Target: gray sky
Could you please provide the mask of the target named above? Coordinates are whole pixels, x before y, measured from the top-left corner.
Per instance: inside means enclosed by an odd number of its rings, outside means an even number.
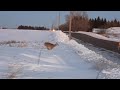
[[[14,28],[20,25],[25,25],[40,26],[44,26],[50,28],[52,24],[52,23],[56,23],[57,21],[58,13],[59,11],[0,11],[0,26],[4,26],[8,28]],[[116,18],[119,20],[120,20],[120,11],[88,11],[89,18],[94,18],[98,16],[105,18],[108,20],[110,20]],[[60,11],[61,14],[61,23],[64,23],[65,21],[65,15],[66,15],[70,12],[66,11]]]

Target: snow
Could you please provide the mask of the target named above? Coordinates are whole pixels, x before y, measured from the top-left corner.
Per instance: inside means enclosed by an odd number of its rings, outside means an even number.
[[[88,35],[92,37],[99,38],[97,39],[102,39],[112,41],[120,42],[120,27],[110,27],[112,28],[104,29],[106,31],[105,35],[106,33],[106,37],[96,33],[100,31],[100,30],[104,30],[102,29],[97,28],[93,29],[93,32],[86,32],[80,31],[76,33],[80,33]]]
[[[120,33],[120,27],[113,27],[106,29],[109,30],[108,33]]]
[[[120,27],[112,27],[107,29],[106,28],[106,33],[109,38],[109,39],[120,42]]]
[[[94,28],[92,30],[93,33],[100,33],[100,32],[105,30],[106,29]]]
[[[110,60],[116,58],[110,57],[107,53],[107,55],[99,53],[96,53],[95,49],[91,50],[83,44],[79,43],[74,40],[69,40],[68,36],[64,33],[60,31],[56,31],[52,32],[51,31],[47,31],[17,30],[6,30],[0,29],[0,42],[7,41],[15,40],[16,41],[24,41],[24,43],[28,45],[24,47],[18,47],[17,43],[13,43],[10,45],[8,44],[0,45],[0,78],[8,78],[17,79],[15,78],[24,79],[74,79],[96,79],[97,76],[100,71],[100,74],[98,78],[120,78],[120,73],[116,73],[120,70],[119,65],[119,57],[117,62]],[[43,43],[47,41],[52,42],[52,43],[56,43],[60,44],[51,50],[47,50]]]
[[[96,37],[97,38],[106,40],[110,40],[110,39],[106,37],[95,33],[90,32],[86,32],[80,31],[77,33],[80,33],[88,35],[92,37]]]
[[[7,41],[11,40],[20,41],[38,41],[43,40],[39,38],[44,38],[44,40],[47,40],[50,34],[49,32],[45,31],[43,32],[47,35],[44,35],[42,31],[34,30],[16,30],[12,29],[14,30],[9,30],[5,29],[4,31],[4,29],[0,29],[0,41]],[[7,34],[6,32],[7,30]],[[16,34],[17,33],[19,34]]]
[[[112,27],[107,29],[93,28],[93,32],[92,30],[93,33],[98,33],[102,30],[103,31],[104,30],[107,37],[105,37],[101,35],[97,34],[99,35],[95,34],[97,35],[91,33],[90,32],[91,36],[95,36],[99,38],[106,39],[107,40],[120,42],[120,27]],[[86,32],[85,31],[85,33],[86,33]],[[87,31],[87,33],[88,33],[88,32]]]

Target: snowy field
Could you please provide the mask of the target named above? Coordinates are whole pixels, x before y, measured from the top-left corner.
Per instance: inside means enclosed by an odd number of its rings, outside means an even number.
[[[90,46],[86,45],[85,46],[82,42],[78,43],[74,40],[69,40],[68,36],[64,33],[60,31],[50,32],[52,31],[46,31],[18,30],[4,30],[0,29],[0,78],[3,79],[9,79],[7,78],[16,79],[97,79],[119,79],[120,77],[120,55],[116,53],[109,53],[109,51],[103,50],[101,53],[100,49],[97,49],[93,47],[90,50]],[[60,44],[51,50],[47,50],[44,44],[46,42],[56,43]]]
[[[94,34],[99,32],[100,34],[100,31],[104,31],[105,32],[105,36],[107,37],[101,36],[103,35],[96,34],[95,36],[108,40],[110,40],[120,42],[120,27],[113,27],[106,29],[94,28],[93,31]],[[93,33],[89,32],[91,36],[93,35],[91,34]],[[82,32],[86,34],[88,33],[84,32]],[[82,33],[81,31],[80,33]]]
[[[120,42],[120,27],[110,27],[112,28],[108,28],[106,31],[107,36],[112,40]]]

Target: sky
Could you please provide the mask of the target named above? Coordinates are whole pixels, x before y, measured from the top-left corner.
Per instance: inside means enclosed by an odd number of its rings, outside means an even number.
[[[44,26],[50,28],[52,25],[53,24],[57,23],[57,18],[59,14],[59,11],[0,11],[0,26],[6,27],[9,28],[15,28],[20,25],[24,25],[39,26]],[[105,18],[108,20],[111,20],[116,18],[116,19],[120,20],[120,11],[87,11],[89,18],[96,18],[98,16]],[[69,11],[60,11],[60,15],[61,19],[60,20],[60,24],[64,23],[65,21],[65,15],[69,14]]]

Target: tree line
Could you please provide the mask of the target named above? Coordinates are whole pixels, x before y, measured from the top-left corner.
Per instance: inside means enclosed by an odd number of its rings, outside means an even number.
[[[21,29],[32,30],[48,30],[50,29],[43,26],[42,27],[38,26],[28,26],[20,25],[20,27],[19,25],[17,29]]]
[[[100,18],[100,16],[96,17],[98,18],[93,19],[89,19],[90,26],[90,30],[91,32],[92,28],[97,28],[106,29],[112,27],[120,27],[120,21],[119,21],[116,19],[109,21],[111,20],[106,20],[106,18]]]
[[[69,16],[68,14],[66,17],[65,23],[59,26],[60,30],[64,31],[68,31],[69,29],[70,15],[72,18],[71,31],[75,31],[73,32],[78,31],[84,31],[91,32],[93,28],[97,28],[106,29],[112,27],[120,27],[120,21],[119,21],[116,19],[109,21],[111,20],[106,20],[106,18],[100,18],[100,16],[97,16],[99,17],[92,19],[94,18],[88,18],[88,16],[87,12],[83,11],[72,11]]]

